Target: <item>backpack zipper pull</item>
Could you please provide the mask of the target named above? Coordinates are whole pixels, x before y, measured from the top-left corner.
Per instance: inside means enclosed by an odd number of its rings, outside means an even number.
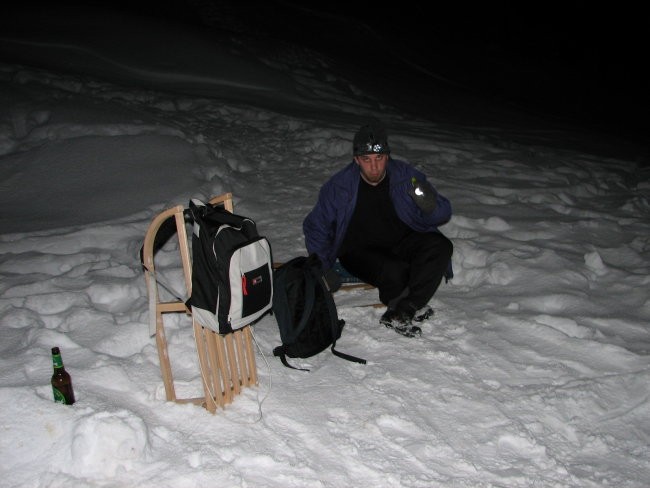
[[[248,295],[247,284],[247,279],[245,274],[243,275],[242,276],[242,291],[244,296],[246,296]]]

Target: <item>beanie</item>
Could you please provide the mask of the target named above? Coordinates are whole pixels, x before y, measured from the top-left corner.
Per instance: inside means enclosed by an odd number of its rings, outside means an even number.
[[[371,123],[362,126],[355,135],[353,141],[353,155],[356,156],[371,154],[387,154],[391,152],[388,143],[386,131],[382,125],[378,123]]]

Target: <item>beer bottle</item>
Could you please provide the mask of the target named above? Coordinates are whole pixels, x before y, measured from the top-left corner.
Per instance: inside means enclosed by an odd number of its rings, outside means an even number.
[[[70,375],[65,369],[62,360],[59,347],[52,347],[52,355],[54,372],[51,379],[52,388],[55,402],[70,405],[75,404],[75,398]]]

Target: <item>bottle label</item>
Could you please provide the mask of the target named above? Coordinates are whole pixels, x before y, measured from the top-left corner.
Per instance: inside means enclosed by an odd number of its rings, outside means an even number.
[[[67,404],[66,399],[62,392],[57,389],[53,387],[53,390],[54,400],[56,403]]]
[[[63,367],[63,365],[62,360],[60,355],[54,355],[53,358],[53,362],[54,368],[59,368]]]

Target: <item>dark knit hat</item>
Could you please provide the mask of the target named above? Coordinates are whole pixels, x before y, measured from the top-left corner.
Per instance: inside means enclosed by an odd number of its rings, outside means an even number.
[[[386,154],[390,153],[390,148],[388,143],[386,130],[380,123],[374,122],[362,126],[355,135],[353,141],[353,155],[356,156],[371,154]]]

